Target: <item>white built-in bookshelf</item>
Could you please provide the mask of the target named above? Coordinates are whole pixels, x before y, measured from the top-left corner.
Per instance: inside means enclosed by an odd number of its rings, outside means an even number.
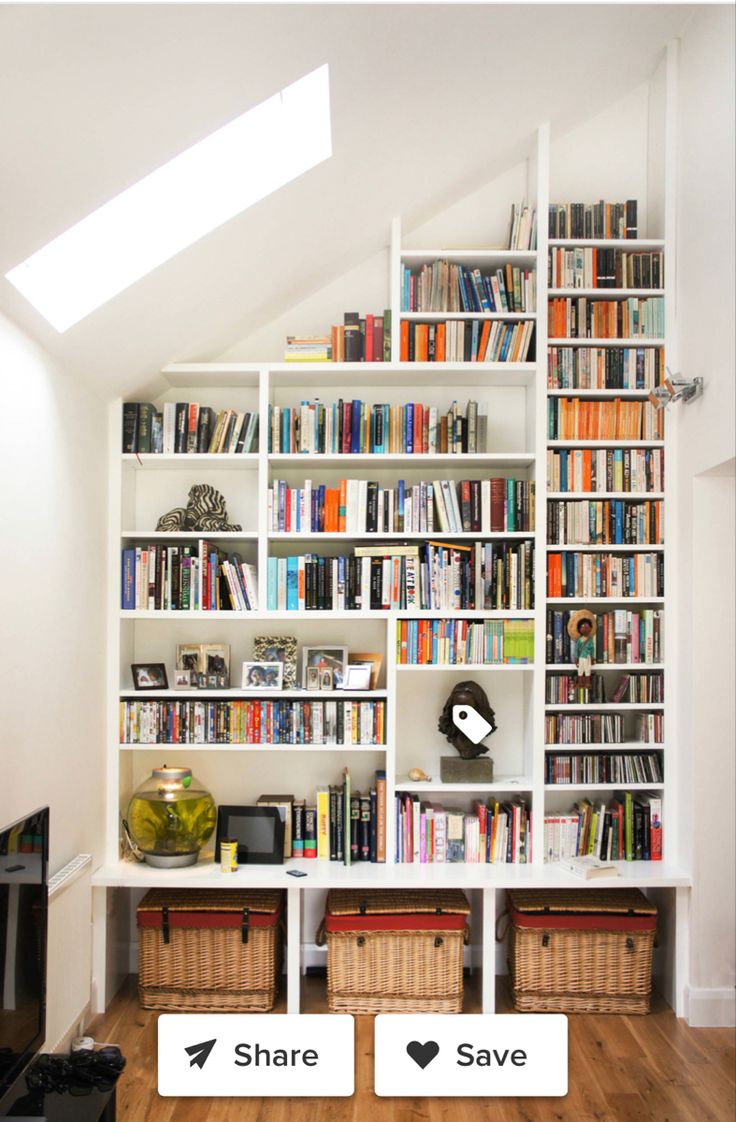
[[[223,887],[276,886],[288,890],[288,1009],[299,1010],[301,966],[319,959],[312,933],[329,887],[452,886],[468,889],[473,903],[471,964],[482,969],[483,1009],[494,1010],[495,918],[506,887],[583,887],[545,852],[544,817],[562,814],[582,797],[598,803],[621,790],[656,792],[663,800],[664,842],[663,861],[619,861],[620,876],[595,886],[640,886],[654,892],[676,889],[678,914],[677,970],[682,969],[687,876],[678,863],[676,760],[670,756],[668,724],[661,743],[644,743],[637,733],[640,714],[665,714],[666,702],[549,703],[547,679],[575,672],[571,661],[550,660],[547,613],[586,607],[598,612],[665,608],[665,595],[620,597],[548,596],[547,557],[558,552],[664,555],[670,544],[557,546],[547,540],[548,501],[662,501],[667,491],[548,491],[547,458],[551,450],[664,449],[666,440],[561,440],[548,436],[548,400],[645,402],[648,390],[562,389],[547,386],[548,347],[609,348],[665,345],[668,340],[548,338],[548,299],[566,295],[613,300],[665,294],[672,282],[670,258],[663,290],[547,289],[549,247],[665,250],[671,244],[673,216],[649,230],[640,212],[640,231],[667,236],[624,241],[548,239],[546,220],[551,188],[549,128],[543,127],[532,142],[527,193],[539,212],[537,250],[405,248],[400,219],[392,225],[388,292],[392,318],[392,360],[385,363],[181,363],[167,366],[156,403],[185,400],[260,414],[259,450],[250,454],[121,454],[122,401],[112,409],[110,418],[109,715],[107,734],[106,862],[93,876],[98,892],[96,947],[98,1005],[104,1004],[105,890],[162,886]],[[253,658],[253,640],[260,635],[294,635],[300,647],[321,645],[382,654],[379,689],[346,696],[385,704],[385,743],[349,745],[217,744],[180,745],[120,743],[120,701],[192,698],[176,690],[135,694],[129,665],[163,661],[172,675],[177,643],[228,643],[231,655],[231,689],[206,692],[205,699],[238,700],[254,696],[238,689],[240,663]],[[225,879],[209,848],[196,867],[164,871],[120,859],[120,818],[134,789],[162,762],[190,767],[219,803],[251,803],[264,793],[287,792],[314,804],[316,786],[339,783],[347,765],[354,789],[369,790],[378,769],[387,773],[386,863],[342,863],[296,858],[281,866],[247,866]],[[532,542],[535,548],[534,605],[523,609],[296,611],[267,608],[268,558],[313,552],[331,556],[371,542],[421,542],[431,537],[438,540]],[[438,477],[456,481],[509,475],[536,484],[536,520],[532,530],[510,532],[350,534],[273,531],[268,522],[268,492],[275,479],[300,488],[306,479],[333,488],[345,477],[376,480],[381,487]],[[400,362],[400,321],[450,320],[450,314],[402,312],[400,293],[401,265],[416,267],[439,259],[482,269],[517,263],[536,273],[536,311],[502,318],[534,321],[534,357],[523,363]],[[340,398],[395,404],[418,400],[442,410],[473,400],[488,412],[487,448],[473,453],[310,454],[269,451],[269,409],[316,399],[328,403]],[[194,542],[202,537],[226,550],[235,549],[259,571],[259,608],[255,612],[121,609],[121,549],[150,541]],[[412,792],[450,808],[470,810],[474,799],[524,800],[532,815],[532,849],[528,863],[396,864],[395,792]],[[534,657],[528,664],[406,665],[397,661],[397,631],[402,619],[527,619],[534,625]],[[449,784],[440,782],[440,757],[456,753],[437,729],[438,716],[453,685],[470,677],[488,693],[499,729],[487,741],[495,765],[492,784]],[[549,753],[657,752],[663,772],[661,783],[554,784],[545,780]],[[156,534],[156,518],[173,507],[184,506],[190,485],[204,481],[219,489],[227,500],[229,518],[244,529],[230,533]],[[547,744],[544,725],[550,715],[587,713],[622,717],[624,744]],[[593,667],[605,680],[608,699],[621,674],[665,674],[669,637],[656,663],[610,662]],[[278,697],[317,700],[328,696],[294,689]],[[427,784],[407,778],[414,767],[433,777]],[[298,881],[285,874],[294,866],[309,874]]]

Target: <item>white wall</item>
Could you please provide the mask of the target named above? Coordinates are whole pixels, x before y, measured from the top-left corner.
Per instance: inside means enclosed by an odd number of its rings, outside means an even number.
[[[679,338],[678,366],[684,377],[704,375],[706,385],[702,400],[669,408],[675,444],[677,564],[673,619],[681,661],[673,695],[683,779],[681,788],[683,859],[691,848],[693,880],[688,1018],[692,1024],[736,1023],[734,944],[734,603],[733,599],[734,481],[734,390],[736,356],[734,350],[734,11],[730,7],[713,6],[697,10],[682,37],[680,51],[678,166],[677,322]]]
[[[90,390],[55,368],[49,358],[7,320],[0,317],[0,367],[3,379],[3,407],[0,411],[0,474],[3,497],[3,544],[0,553],[0,647],[3,665],[0,824],[7,823],[46,803],[51,807],[51,873],[81,851],[101,855],[104,800],[105,528],[106,524],[106,410]],[[54,946],[49,961],[47,1041],[53,1047],[80,1014],[90,995],[70,992],[63,979],[65,961],[79,956],[79,941],[90,941],[89,917],[82,912],[72,926],[59,924],[52,903],[49,934]]]

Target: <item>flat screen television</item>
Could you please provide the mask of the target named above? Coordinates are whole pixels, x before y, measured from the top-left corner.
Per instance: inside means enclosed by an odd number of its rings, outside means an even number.
[[[46,998],[49,809],[43,808],[0,830],[0,1108],[7,1092],[45,1040]]]

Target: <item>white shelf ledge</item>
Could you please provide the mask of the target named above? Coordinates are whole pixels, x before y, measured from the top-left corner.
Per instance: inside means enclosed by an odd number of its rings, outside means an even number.
[[[648,389],[615,389],[575,388],[567,389],[551,388],[546,391],[549,397],[573,397],[588,399],[612,399],[616,398],[629,399],[647,399],[652,391]]]
[[[452,264],[461,264],[471,267],[479,267],[483,265],[510,263],[511,264],[536,264],[537,251],[499,248],[484,248],[458,249],[454,248],[434,249],[401,249],[400,260],[408,265],[419,266],[432,263],[438,260],[445,260]]]
[[[580,744],[545,744],[545,752],[560,753],[564,755],[572,753],[600,752],[611,752],[616,753],[621,752],[664,751],[664,742],[623,742],[616,744],[602,743]]]
[[[614,663],[596,662],[593,666],[593,672],[608,671],[638,671],[643,672],[660,670],[664,670],[664,663],[645,663],[641,662],[631,663]],[[576,668],[576,663],[547,663],[545,667],[547,671],[559,671],[563,672]]]
[[[563,783],[545,784],[543,789],[554,791],[562,789],[569,791],[609,791],[664,790],[664,782],[637,783],[623,782],[621,783]]]
[[[468,466],[528,467],[533,465],[536,458],[534,452],[424,453],[280,453],[268,453],[269,464],[289,466],[298,465],[302,466],[313,465],[317,468],[334,465],[370,465],[376,468],[383,465],[424,466],[456,466],[462,469]]]
[[[352,700],[366,700],[385,699],[388,695],[387,690],[353,690],[309,691],[305,689],[243,690],[235,687],[223,689],[195,689],[137,690],[132,686],[120,689],[120,697],[125,699],[150,700],[166,698],[181,700],[191,699],[198,700],[234,699],[257,700],[339,700],[348,698]]]
[[[580,492],[572,492],[548,491],[545,496],[549,499],[576,500],[582,499],[591,500],[620,499],[625,501],[664,500],[664,492],[660,491],[652,492],[618,492],[614,491]]]
[[[478,311],[456,312],[441,312],[401,311],[400,318],[411,322],[441,322],[454,320],[509,321],[516,322],[530,320],[536,320],[538,313],[534,311],[512,312],[508,311],[494,312]]]
[[[120,620],[138,621],[142,620],[157,621],[168,621],[180,619],[190,622],[195,620],[225,622],[241,622],[245,620],[270,620],[287,621],[311,619],[322,620],[387,619],[535,619],[535,610],[521,609],[496,610],[492,609],[427,610],[417,609],[386,609],[364,611],[332,610],[281,611],[277,610],[235,611],[226,610],[212,611],[136,610],[120,609]]]
[[[664,440],[635,440],[613,439],[548,439],[547,447],[552,449],[559,448],[664,448]]]
[[[422,542],[430,540],[469,540],[473,541],[490,540],[532,540],[536,531],[516,531],[486,532],[482,531],[454,532],[435,530],[424,532],[373,532],[357,533],[306,531],[288,531],[270,532],[267,536],[270,541],[361,541],[374,543],[411,541]],[[212,534],[213,540],[218,535]]]
[[[535,667],[533,662],[527,663],[473,663],[411,664],[397,663],[396,667],[397,671],[445,671],[460,672],[505,671],[533,671]]]
[[[605,337],[601,338],[585,337],[549,337],[548,339],[548,346],[588,347],[592,348],[621,347],[633,348],[642,347],[663,347],[666,340],[662,337]]]
[[[205,540],[209,542],[226,541],[252,541],[258,539],[258,531],[172,531],[122,530],[120,539],[127,540],[139,540],[143,539],[156,541],[167,540],[175,544],[178,540],[193,541]]]
[[[512,793],[517,792],[531,792],[533,784],[530,777],[502,776],[490,783],[445,783],[438,781],[416,782],[404,777],[397,781],[395,787],[396,792],[429,793],[473,793],[482,794],[494,792]]]
[[[666,291],[662,288],[610,288],[600,287],[578,288],[564,287],[566,288],[548,288],[548,297],[573,296],[592,297],[614,299],[631,297],[664,296]]]
[[[359,752],[384,753],[387,749],[387,745],[348,745],[344,744],[328,745],[299,744],[294,745],[274,744],[239,744],[235,745],[214,743],[200,744],[181,744],[177,743],[157,744],[137,744],[123,743],[118,745],[119,751],[152,751],[169,753],[174,752],[182,754],[192,751],[219,752],[249,752],[272,753],[298,752],[302,753],[325,752],[348,754]]]
[[[664,239],[639,238],[621,239],[607,239],[573,238],[554,239],[550,238],[547,243],[550,248],[559,247],[582,248],[614,248],[627,249],[633,252],[649,249],[663,249],[665,245]]]
[[[634,711],[662,711],[665,707],[664,703],[638,703],[624,702],[616,703],[612,702],[596,703],[592,702],[583,704],[563,703],[556,704],[552,703],[545,703],[545,711],[551,712],[563,711],[568,712],[586,712],[590,713],[605,712],[617,712],[621,710]]]
[[[348,866],[324,860],[288,859],[284,865],[241,866],[236,874],[222,875],[218,862],[203,860],[188,868],[168,870],[131,862],[115,861],[101,866],[93,873],[92,883],[94,887],[169,888],[175,887],[232,889],[253,888],[394,888],[403,889],[437,887],[472,888],[599,888],[602,880],[584,881],[561,869],[557,863],[545,864],[376,864],[361,862]],[[621,875],[604,881],[608,886],[635,887],[688,887],[691,883],[690,874],[666,862],[621,862],[615,863]],[[302,878],[293,878],[286,873],[290,869],[298,869],[308,874]]]
[[[578,552],[608,552],[606,553],[643,551],[650,552],[664,552],[664,544],[636,543],[582,543],[568,542],[566,543],[548,543],[545,547],[548,552],[558,552],[562,550]]]
[[[623,605],[632,604],[638,605],[645,604],[655,604],[662,605],[666,602],[663,597],[650,597],[646,596],[632,597],[600,597],[593,595],[592,596],[568,597],[547,597],[546,603],[563,605],[572,604],[619,604]]]
[[[123,468],[131,468],[137,470],[187,470],[196,471],[206,468],[226,470],[257,470],[260,455],[256,452],[247,454],[225,453],[158,454],[150,453],[121,453]]]

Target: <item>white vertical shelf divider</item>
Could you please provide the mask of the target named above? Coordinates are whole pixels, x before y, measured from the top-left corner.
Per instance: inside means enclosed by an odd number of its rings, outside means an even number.
[[[258,600],[260,611],[265,610],[267,602],[267,580],[268,534],[267,516],[268,512],[268,490],[270,485],[268,452],[270,433],[268,421],[271,396],[271,371],[264,367],[259,372],[259,435],[258,484],[257,488],[258,504],[257,526],[258,530],[258,566],[257,570],[258,586]]]
[[[400,361],[400,322],[401,300],[401,221],[400,217],[394,217],[391,226],[390,265],[389,290],[391,314],[391,360],[394,365]]]
[[[119,708],[116,702],[120,690],[121,633],[122,624],[120,615],[121,589],[120,534],[122,518],[122,462],[120,453],[122,425],[122,400],[118,399],[110,405],[108,412],[108,539],[109,543],[107,604],[108,610],[107,645],[107,682],[106,759],[105,855],[108,862],[118,861],[120,851],[120,812]]]
[[[535,621],[533,689],[533,760],[532,769],[533,785],[532,862],[540,866],[544,861],[544,825],[545,803],[544,771],[545,759],[546,599],[547,473],[546,453],[547,419],[547,289],[548,217],[550,170],[550,126],[546,122],[537,131],[537,170],[536,195],[537,217],[537,277],[536,359],[535,404],[536,497],[535,512]]]

